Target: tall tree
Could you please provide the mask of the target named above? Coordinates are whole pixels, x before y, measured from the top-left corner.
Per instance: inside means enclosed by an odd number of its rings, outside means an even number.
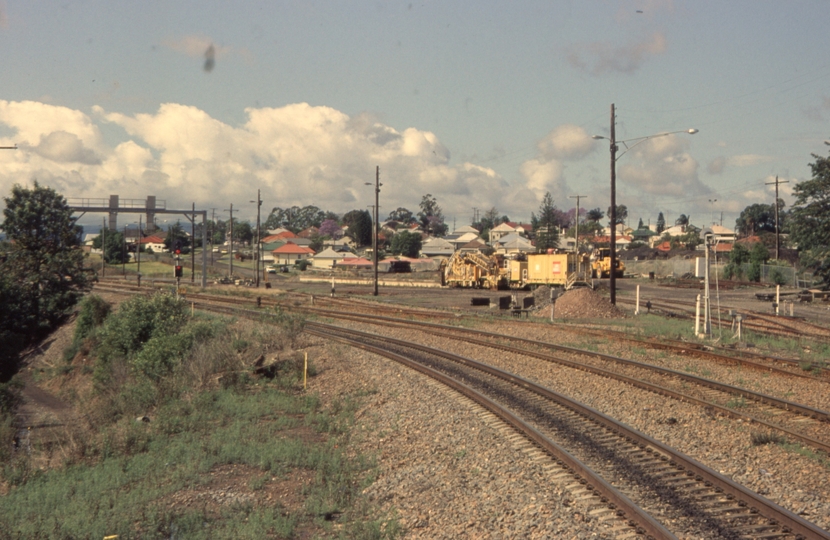
[[[406,231],[402,231],[395,234],[392,239],[390,247],[390,251],[396,255],[401,255],[412,258],[418,257],[420,251],[422,246],[422,238],[420,234]]]
[[[336,220],[328,219],[321,223],[319,230],[319,234],[324,237],[327,237],[333,239],[339,239],[342,235],[342,229]]]
[[[164,242],[165,249],[172,252],[178,249],[185,253],[189,253],[190,239],[179,221],[178,221],[168,229]]]
[[[616,205],[616,213],[615,217],[616,221],[615,225],[621,224],[625,223],[628,217],[628,210],[626,205]],[[611,208],[609,205],[607,213],[609,217],[609,225],[610,223]]]
[[[605,214],[603,212],[600,208],[593,208],[595,209],[588,210],[586,214],[586,219],[593,222],[599,222],[603,218]]]
[[[444,217],[441,208],[438,204],[436,198],[429,194],[425,194],[418,206],[421,210],[418,214],[419,221],[426,232],[431,235],[440,236],[446,234],[447,226],[444,221]]]
[[[658,234],[662,234],[666,227],[665,218],[662,212],[659,212],[656,224],[656,231]]]
[[[688,225],[689,223],[689,217],[684,214],[680,214],[676,220],[675,221],[675,225]]]
[[[93,249],[102,249],[102,245],[105,240],[106,244],[102,250],[104,259],[107,264],[121,264],[128,260],[125,247],[123,234],[119,232],[107,230],[105,234],[99,234],[93,241]]]
[[[31,189],[17,185],[13,187],[11,197],[5,198],[4,221],[0,226],[10,242],[0,265],[0,274],[5,282],[15,288],[8,297],[19,299],[14,306],[4,304],[3,309],[9,313],[14,312],[14,330],[31,339],[38,335],[40,331],[50,329],[69,312],[90,285],[90,281],[83,267],[84,254],[81,248],[82,228],[76,224],[72,217],[72,212],[63,196],[50,188],[41,187],[36,181]]]
[[[826,285],[830,285],[830,157],[822,157],[812,153],[815,163],[810,164],[813,175],[812,179],[799,182],[792,188],[795,199],[789,218],[790,239],[799,247],[801,263],[814,271],[815,275],[822,279]]]
[[[303,207],[293,206],[289,208],[274,207],[265,221],[264,228],[271,230],[281,228],[285,228],[296,233],[307,228],[312,226],[319,227],[324,220],[330,217],[327,212],[320,210],[317,206],[310,205]]]
[[[410,210],[400,207],[395,210],[389,213],[388,220],[392,221],[396,221],[407,225],[415,221],[414,214]]]
[[[360,247],[372,244],[372,218],[368,210],[352,210],[344,215],[343,220],[344,224],[348,225],[347,235],[355,241]]]
[[[775,233],[775,206],[771,204],[760,204],[756,203],[745,208],[736,221],[736,231],[742,236],[751,236],[762,231]],[[779,201],[779,211],[783,209],[783,201]]]
[[[544,252],[549,249],[557,248],[559,244],[559,212],[555,204],[549,191],[544,196],[540,206],[537,221],[534,225],[534,229],[536,236],[536,247],[539,252]]]

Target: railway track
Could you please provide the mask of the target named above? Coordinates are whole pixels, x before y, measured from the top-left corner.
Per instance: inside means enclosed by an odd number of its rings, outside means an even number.
[[[563,326],[567,326],[568,332],[628,342],[633,345],[701,358],[727,364],[732,364],[765,372],[786,374],[797,377],[812,378],[816,376],[830,378],[827,362],[801,360],[754,352],[672,340],[647,338],[605,328],[598,330],[566,323],[558,323]],[[328,305],[355,313],[362,309],[376,315],[383,313],[393,316],[419,319],[453,321],[465,316],[459,313],[385,305],[381,303],[350,299],[333,298],[295,293],[276,299],[260,297],[259,303],[254,296],[211,295],[198,293],[188,294],[187,298],[207,302],[219,302],[237,305],[253,305],[269,307],[279,306],[289,309],[311,311],[311,307]],[[100,290],[118,293],[136,293],[149,291],[146,287],[97,285]]]
[[[802,318],[772,315],[751,310],[743,310],[722,306],[718,308],[713,308],[713,318],[723,317],[731,328],[732,322],[729,312],[741,313],[743,329],[785,337],[807,338],[824,343],[830,343],[830,328],[817,325],[808,322]],[[692,302],[651,300],[651,309],[659,311],[671,316],[693,319],[696,311],[696,303]],[[635,300],[624,298],[618,298],[616,302],[634,306]],[[716,320],[712,320],[713,324],[716,324]]]
[[[441,381],[493,413],[536,444],[577,477],[570,487],[580,489],[607,505],[608,512],[619,513],[641,533],[653,538],[673,538],[677,535],[690,535],[711,538],[830,538],[830,534],[679,452],[588,407],[513,374],[464,357],[405,341],[311,321],[306,331],[330,339],[335,339],[391,358]]]
[[[783,434],[796,441],[830,454],[830,413],[821,410],[735,386],[725,384],[688,373],[614,356],[540,341],[474,330],[416,321],[390,320],[386,317],[363,315],[337,314],[336,319],[412,330],[419,329],[432,335],[463,341],[483,347],[495,348],[513,354],[531,357],[616,380],[668,397],[710,408],[720,414],[740,419]],[[313,310],[320,315],[331,314],[322,310]],[[553,351],[567,354],[563,356],[545,351]]]
[[[632,439],[630,435],[623,436],[624,440],[611,438],[618,428],[600,424],[590,427],[575,421],[570,427],[557,426],[552,432],[536,429],[568,420],[571,413],[548,404],[534,402],[537,398],[530,395],[524,397],[507,397],[508,402],[526,404],[528,412],[547,410],[533,429],[543,434],[558,433],[575,448],[574,453],[586,456],[586,463],[592,455],[596,464],[587,468],[596,468],[612,479],[630,478],[633,486],[649,486],[644,493],[637,492],[638,488],[623,486],[620,491],[624,498],[632,498],[659,516],[673,515],[672,523],[686,523],[695,533],[704,537],[737,538],[741,537],[752,538],[764,536],[786,538],[829,538],[828,534],[796,516],[779,515],[779,508],[745,498],[755,494],[739,493],[748,490],[736,484],[724,487],[707,475],[714,472],[684,463],[673,457],[672,450],[651,439]],[[608,508],[611,515],[621,512],[642,533],[658,538],[664,533],[631,514],[632,510],[622,510],[625,506],[618,496],[606,493],[601,481],[580,475],[583,490],[600,501],[604,499],[615,501]],[[459,339],[457,331],[476,333],[469,330],[443,326],[416,321],[398,320],[391,323],[411,328],[415,326],[425,328],[434,335],[438,332],[455,332],[454,339]],[[504,396],[516,396],[515,386],[526,389],[534,383],[522,380],[511,387],[498,387],[497,383],[478,383],[482,388],[493,387],[492,392]],[[199,307],[238,315],[242,312],[225,298],[218,298],[224,306],[208,305],[204,299],[198,302]],[[313,311],[322,316],[333,316],[331,311],[304,307],[308,311]],[[246,310],[246,316],[261,317],[261,310]],[[309,322],[309,332],[319,331],[320,323]],[[343,333],[354,334],[351,330],[334,327],[344,340]],[[526,435],[538,445],[544,447],[537,436]],[[564,465],[571,470],[582,471],[579,465]],[[483,341],[481,346],[494,347],[493,342]],[[683,501],[674,507],[668,506],[669,501]],[[516,349],[516,354],[528,355],[529,351]],[[365,324],[367,317],[353,317]],[[374,340],[388,341],[384,337],[373,336]],[[501,335],[493,335],[490,340],[503,339]],[[534,348],[540,343],[526,340]],[[691,523],[703,523],[696,530]],[[469,375],[464,375],[466,382],[472,380]],[[242,301],[251,305],[252,299]],[[634,472],[625,472],[630,466]],[[329,329],[329,338],[334,330]],[[536,389],[532,394],[539,395]]]

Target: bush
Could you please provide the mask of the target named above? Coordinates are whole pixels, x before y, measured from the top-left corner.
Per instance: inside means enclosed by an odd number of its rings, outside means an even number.
[[[771,273],[770,277],[771,281],[777,285],[785,285],[786,281],[781,270],[776,268]]]
[[[747,271],[747,281],[758,282],[760,281],[761,273],[760,263],[754,260],[750,265]]]
[[[95,295],[87,295],[80,304],[73,341],[78,343],[85,338],[96,328],[101,326],[111,311],[111,306],[99,296]]]
[[[161,293],[150,297],[140,296],[134,297],[121,304],[117,312],[108,318],[101,332],[101,343],[99,349],[99,358],[105,362],[115,356],[129,358],[138,353],[151,338],[175,334],[183,327],[187,320],[185,304],[169,294]]]

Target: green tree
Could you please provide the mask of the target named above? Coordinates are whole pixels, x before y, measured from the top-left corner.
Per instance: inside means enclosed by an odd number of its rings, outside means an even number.
[[[44,331],[51,329],[68,314],[91,284],[83,267],[84,255],[81,246],[82,227],[76,225],[66,199],[50,188],[41,187],[36,181],[31,189],[16,185],[12,189],[11,197],[5,198],[4,220],[0,227],[5,233],[10,243],[0,266],[0,274],[4,283],[0,288],[9,304],[3,303],[3,309],[13,317],[11,331],[25,337],[25,342],[29,343]],[[8,356],[3,363],[8,368]]]
[[[352,210],[344,215],[343,222],[348,226],[347,235],[355,241],[360,247],[372,244],[372,218],[367,210]]]
[[[537,222],[533,226],[536,236],[536,247],[539,252],[544,252],[550,249],[557,248],[559,244],[559,233],[558,210],[555,205],[550,192],[547,192],[544,197],[539,209],[539,217],[532,216]]]
[[[656,224],[656,232],[661,235],[664,230],[665,230],[666,226],[665,218],[662,212],[659,212]]]
[[[620,224],[624,224],[628,217],[628,211],[626,205],[616,205],[616,213],[615,217],[616,221],[616,225]],[[607,213],[609,217],[609,225],[610,223],[611,208],[609,205]]]
[[[441,207],[438,204],[436,198],[429,194],[423,196],[419,206],[421,210],[418,214],[419,220],[424,230],[429,234],[439,236],[446,234],[447,229]]]
[[[416,221],[414,214],[410,210],[400,207],[393,211],[390,212],[387,219],[391,221],[396,221],[407,225]]]
[[[164,240],[165,249],[171,252],[177,249],[181,250],[183,253],[187,253],[190,245],[190,238],[185,232],[179,221],[168,229],[167,234]]]
[[[93,241],[93,249],[101,249],[104,241],[107,243],[103,251],[104,259],[107,264],[121,264],[128,260],[124,244],[124,238],[122,233],[108,230],[106,232],[102,231]]]
[[[795,184],[793,191],[795,198],[789,217],[790,240],[798,246],[800,259],[803,266],[813,271],[815,275],[827,285],[830,285],[830,157],[822,157],[812,153],[815,161],[811,166],[813,178]]]
[[[675,225],[688,225],[689,221],[689,218],[684,214],[680,214],[676,220],[675,221]]]
[[[771,204],[756,204],[745,207],[736,221],[736,231],[742,236],[746,237],[751,236],[761,231],[775,233],[775,206]],[[783,200],[779,200],[779,216],[785,215],[782,211],[784,206]]]
[[[390,249],[391,253],[397,255],[401,255],[412,258],[418,257],[422,246],[422,238],[420,234],[406,231],[402,231],[395,234],[392,239]]]
[[[595,209],[588,210],[586,214],[586,219],[593,222],[599,222],[603,218],[605,214],[603,212],[600,208],[593,208]]]
[[[242,243],[252,244],[254,240],[255,228],[249,222],[234,222],[234,241]]]
[[[271,230],[281,228],[285,228],[296,233],[312,226],[319,227],[323,221],[331,217],[328,213],[312,205],[304,207],[293,206],[289,208],[274,207],[265,221],[264,227]]]

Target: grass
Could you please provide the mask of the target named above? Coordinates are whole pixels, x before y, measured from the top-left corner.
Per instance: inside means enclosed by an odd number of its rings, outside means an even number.
[[[748,404],[746,399],[742,396],[735,396],[729,400],[726,404],[727,407],[734,409],[741,409],[747,407]]]
[[[373,539],[396,538],[400,532],[395,516],[380,515],[360,494],[374,479],[376,465],[371,457],[356,455],[348,444],[355,413],[370,392],[341,397],[324,408],[316,396],[300,391],[295,363],[288,361],[268,379],[257,379],[238,364],[237,358],[286,347],[295,341],[299,322],[293,315],[273,315],[276,325],[262,326],[250,322],[192,321],[183,325],[181,332],[192,331],[196,323],[200,337],[191,356],[183,356],[161,380],[145,376],[140,370],[124,368],[147,351],[141,350],[108,360],[110,369],[96,372],[95,391],[69,393],[88,420],[66,433],[58,448],[36,441],[30,453],[19,451],[2,455],[2,474],[9,492],[0,499],[0,537],[27,538],[102,538],[112,534],[122,538],[264,538],[323,537]],[[99,344],[106,342],[106,323],[90,332],[90,339]],[[50,453],[62,456],[62,462],[42,469],[43,457]],[[54,378],[80,377],[78,370],[51,372]],[[136,420],[137,411],[145,411],[150,422]],[[0,431],[8,432],[9,422],[0,425]]]

